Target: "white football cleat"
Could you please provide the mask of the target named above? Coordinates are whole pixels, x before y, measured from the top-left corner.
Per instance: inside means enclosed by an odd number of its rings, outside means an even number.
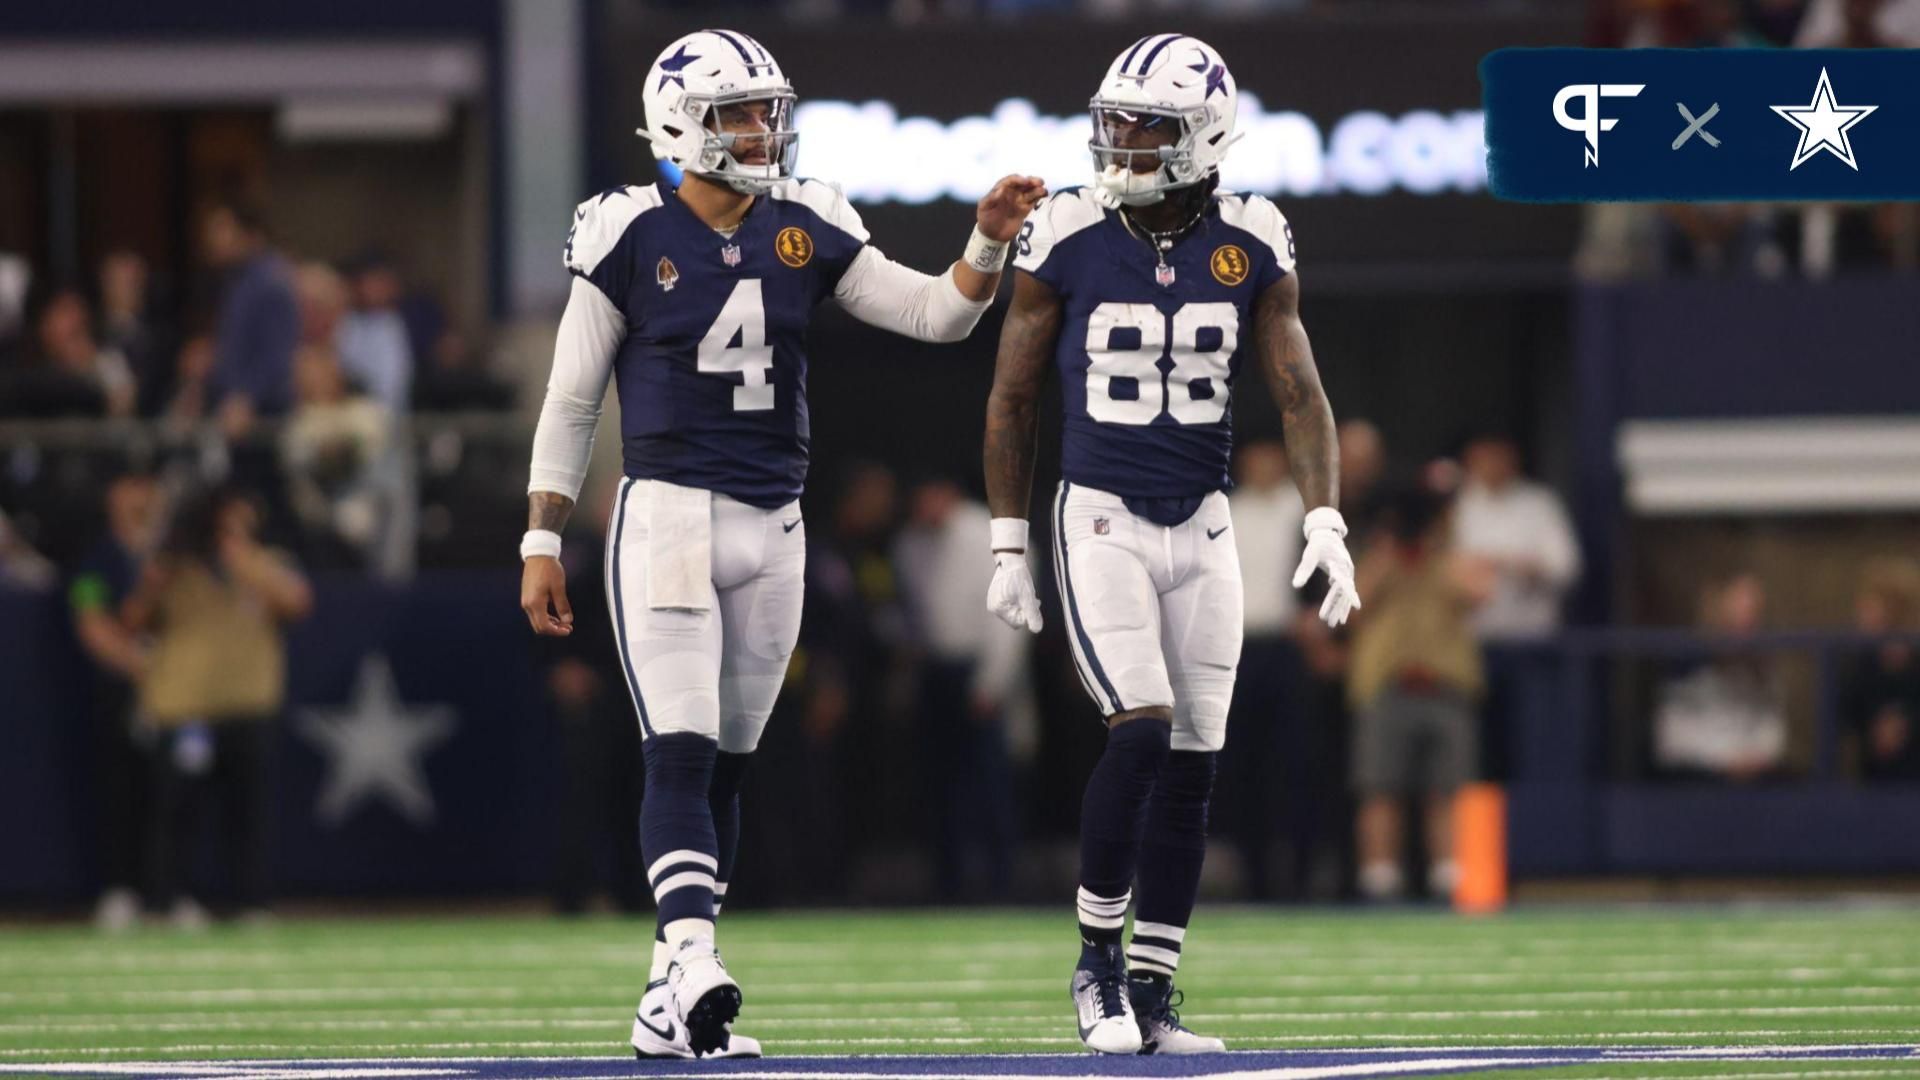
[[[696,1056],[689,1045],[685,1027],[674,1014],[673,999],[666,980],[662,979],[649,984],[637,1010],[630,1043],[638,1059],[691,1059]],[[757,1058],[761,1056],[761,1046],[755,1038],[728,1033],[726,1044],[703,1058]]]
[[[1079,1035],[1088,1048],[1101,1053],[1133,1055],[1142,1050],[1142,1034],[1130,1001],[1124,952],[1118,943],[1105,947],[1101,961],[1075,969],[1070,986],[1076,1009]]]
[[[1181,1055],[1224,1052],[1226,1048],[1222,1040],[1197,1034],[1184,1026],[1176,1009],[1183,999],[1169,977],[1153,975],[1134,975],[1129,981],[1130,997],[1138,1018],[1142,1040],[1141,1054]]]
[[[665,981],[675,1018],[684,1030],[687,1043],[694,1056],[706,1056],[729,1045],[731,1024],[738,1015],[742,1004],[742,994],[737,984],[727,972],[711,940],[691,938],[680,944],[669,965]]]

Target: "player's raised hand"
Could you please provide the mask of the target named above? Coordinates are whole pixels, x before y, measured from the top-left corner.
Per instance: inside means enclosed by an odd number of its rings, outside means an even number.
[[[1360,609],[1361,604],[1355,583],[1354,564],[1344,542],[1346,528],[1342,516],[1333,507],[1318,507],[1308,514],[1303,525],[1305,544],[1301,560],[1292,579],[1293,587],[1300,588],[1310,580],[1315,569],[1324,569],[1328,578],[1328,591],[1319,611],[1320,618],[1329,626],[1337,627],[1344,623],[1352,611]]]
[[[566,593],[565,573],[558,560],[548,556],[531,556],[524,561],[521,603],[535,633],[544,636],[566,636],[572,633],[574,617]]]
[[[1000,551],[995,553],[996,567],[988,592],[987,606],[990,611],[1014,628],[1037,633],[1042,629],[1043,621],[1035,587],[1024,552]]]
[[[1028,214],[1047,194],[1045,182],[1038,177],[1010,175],[1000,179],[977,204],[977,224],[982,234],[995,242],[1008,243],[1015,238]]]

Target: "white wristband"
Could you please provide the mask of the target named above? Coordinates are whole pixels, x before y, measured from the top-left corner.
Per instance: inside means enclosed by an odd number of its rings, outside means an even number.
[[[539,556],[558,558],[562,550],[561,536],[556,532],[549,530],[529,530],[524,536],[520,546],[520,552],[523,562],[528,558]]]
[[[1029,524],[1026,519],[1012,518],[993,518],[990,523],[991,549],[996,552],[1003,551],[1025,552],[1028,546]]]
[[[1347,527],[1342,516],[1338,510],[1330,506],[1321,506],[1307,513],[1303,522],[1303,535],[1310,537],[1313,532],[1322,529],[1330,529],[1343,539],[1347,534]]]
[[[998,273],[1003,269],[1008,247],[1007,243],[993,240],[984,235],[976,225],[969,239],[963,258],[964,263],[981,273],[992,274]]]

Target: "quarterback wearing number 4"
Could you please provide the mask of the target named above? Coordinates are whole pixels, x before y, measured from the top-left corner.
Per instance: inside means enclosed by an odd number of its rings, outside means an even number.
[[[835,187],[793,177],[795,93],[766,49],[744,33],[708,29],[669,44],[646,75],[644,138],[684,175],[681,183],[616,188],[580,204],[565,249],[565,266],[574,275],[532,453],[529,530],[523,543],[522,605],[537,633],[565,636],[572,628],[557,535],[579,493],[606,385],[618,385],[625,471],[610,528],[605,580],[625,677],[644,736],[645,784],[640,839],[659,913],[652,969],[632,1027],[632,1046],[641,1057],[759,1056],[756,1041],[730,1031],[743,997],[715,951],[715,926],[736,851],[740,781],[781,686],[800,625],[806,536],[798,506],[810,451],[804,337],[813,307],[831,298],[868,323],[927,341],[956,341],[969,334],[994,295],[1009,243],[1045,190],[1037,179],[1008,176],[978,203],[977,226],[962,258],[936,277],[894,264],[872,246],[857,214]]]
[[[1208,805],[1242,641],[1242,584],[1228,509],[1231,389],[1245,354],[1262,363],[1282,411],[1295,481],[1307,506],[1305,554],[1293,578],[1297,588],[1323,568],[1330,585],[1320,616],[1335,626],[1360,606],[1337,503],[1334,423],[1299,316],[1291,228],[1266,198],[1218,191],[1218,169],[1234,137],[1236,84],[1216,50],[1189,36],[1159,33],[1140,40],[1114,61],[1092,102],[1096,185],[1059,191],[1035,210],[1017,242],[1015,297],[1002,334],[987,418],[985,460],[997,567],[987,605],[1009,623],[1037,631],[1042,620],[1026,556],[1037,399],[1046,368],[1058,365],[1065,402],[1063,476],[1048,522],[1071,650],[1084,685],[1107,718],[1108,741],[1083,795],[1078,912],[1082,950],[1070,985],[1081,1038],[1093,1050],[1114,1053],[1195,1053],[1225,1048],[1181,1025],[1172,984],[1197,893]],[[1135,904],[1133,937],[1123,951],[1121,927]]]

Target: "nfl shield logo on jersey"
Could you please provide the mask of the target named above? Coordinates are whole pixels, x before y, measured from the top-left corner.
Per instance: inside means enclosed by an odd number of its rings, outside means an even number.
[[[656,277],[657,283],[663,291],[670,292],[676,285],[679,275],[677,269],[669,258],[663,256],[657,264]]]
[[[721,253],[723,261],[728,267],[736,267],[740,264],[742,257],[742,249],[736,244],[728,244],[722,247]]]
[[[1093,519],[1093,530],[1096,535],[1108,535],[1110,532],[1110,523],[1108,518],[1101,516]]]
[[[1176,280],[1175,267],[1162,263],[1155,268],[1155,279],[1157,284],[1164,287],[1170,287]]]

